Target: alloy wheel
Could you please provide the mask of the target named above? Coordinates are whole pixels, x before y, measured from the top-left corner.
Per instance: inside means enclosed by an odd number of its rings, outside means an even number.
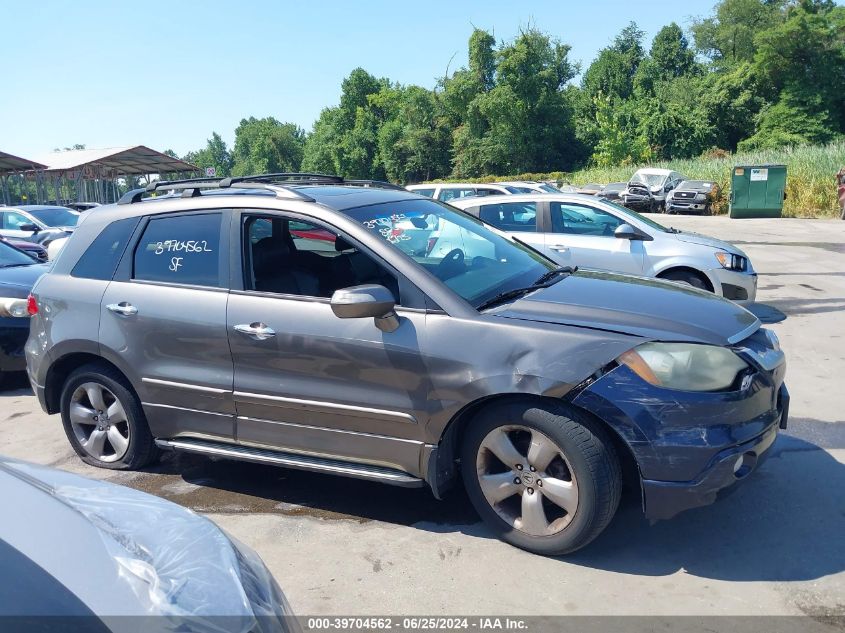
[[[71,426],[76,437],[85,452],[100,461],[108,463],[119,461],[126,453],[130,442],[130,432],[128,418],[123,404],[108,388],[96,382],[86,382],[77,387],[71,397],[69,411]]]
[[[476,467],[479,484],[484,497],[500,518],[513,528],[532,536],[551,536],[564,530],[571,522],[578,508],[578,485],[570,464],[560,447],[546,435],[536,430],[520,425],[508,425],[495,428],[485,436],[477,452]]]

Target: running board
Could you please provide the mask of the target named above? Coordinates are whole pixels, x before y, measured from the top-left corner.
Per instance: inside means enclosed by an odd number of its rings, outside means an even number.
[[[380,482],[403,487],[420,487],[424,485],[423,481],[404,472],[390,468],[360,464],[324,458],[237,445],[233,445],[202,440],[185,438],[186,439],[155,439],[156,445],[162,449],[188,452],[216,457],[253,462],[297,469],[312,471]]]

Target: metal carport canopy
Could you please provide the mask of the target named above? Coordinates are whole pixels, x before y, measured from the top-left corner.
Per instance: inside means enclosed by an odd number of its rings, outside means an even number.
[[[0,151],[0,174],[5,174],[24,171],[35,170],[42,170],[46,168],[46,165],[35,161],[22,158]]]
[[[199,167],[144,146],[135,146],[98,149],[71,150],[54,152],[42,158],[47,172],[63,172],[84,169],[87,165],[109,168],[120,174],[129,174],[133,175],[175,172],[199,171]]]

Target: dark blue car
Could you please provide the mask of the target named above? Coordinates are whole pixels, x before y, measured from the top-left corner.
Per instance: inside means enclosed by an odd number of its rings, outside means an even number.
[[[6,372],[24,371],[26,366],[23,348],[28,336],[30,323],[27,298],[36,280],[49,269],[48,265],[40,263],[31,256],[16,248],[0,240],[0,381]]]

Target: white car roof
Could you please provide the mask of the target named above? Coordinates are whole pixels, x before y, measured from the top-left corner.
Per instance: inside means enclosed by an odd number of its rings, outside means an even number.
[[[636,171],[635,175],[639,173],[645,174],[662,175],[668,175],[674,173],[673,170],[661,168],[643,168]]]
[[[595,196],[575,193],[537,193],[508,195],[505,199],[497,196],[469,197],[450,200],[446,204],[462,209],[489,204],[506,204],[524,202],[547,202],[557,200],[567,202],[582,202],[595,204],[598,200]]]
[[[480,187],[489,187],[501,189],[504,189],[501,183],[440,183],[420,184],[410,185],[406,186],[406,189],[411,191],[422,188],[434,188],[438,187],[443,188],[457,188]]]

